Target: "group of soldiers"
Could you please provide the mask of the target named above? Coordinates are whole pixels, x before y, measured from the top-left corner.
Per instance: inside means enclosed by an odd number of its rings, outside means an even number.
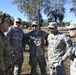
[[[65,34],[58,31],[58,25],[60,25],[56,22],[50,22],[48,26],[48,28],[50,32],[50,34],[49,34],[46,32],[40,29],[40,26],[38,21],[34,21],[32,22],[32,26],[33,30],[25,34],[21,28],[20,27],[21,23],[21,19],[20,18],[16,18],[14,21],[14,25],[10,27],[9,28],[10,24],[10,20],[7,16],[5,17],[2,16],[6,13],[4,13],[0,18],[0,51],[1,49],[0,54],[0,75],[21,75],[21,71],[22,65],[24,59],[23,54],[23,53],[25,49],[27,43],[29,47],[29,50],[30,56],[29,63],[31,67],[31,70],[30,75],[35,75],[37,74],[36,69],[38,63],[41,71],[41,75],[47,75],[46,67],[46,63],[48,62],[48,66],[50,71],[50,75],[66,75],[66,72],[64,62],[68,57],[71,59],[70,73],[71,75],[75,75],[76,71],[76,52],[75,48],[76,48],[75,42],[73,43],[69,36],[65,35]],[[71,37],[76,37],[76,22],[72,22],[71,21],[70,26],[67,27],[69,31]],[[45,55],[45,49],[47,46],[48,56],[48,60],[46,61],[45,57],[44,53]],[[66,53],[67,46],[68,48],[67,52]],[[4,33],[7,32],[6,34]]]

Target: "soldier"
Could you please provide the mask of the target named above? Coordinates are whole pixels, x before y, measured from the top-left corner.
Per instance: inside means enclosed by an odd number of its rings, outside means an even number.
[[[23,39],[24,33],[22,29],[20,28],[21,20],[20,18],[16,18],[14,21],[14,25],[11,27],[9,29],[7,33],[7,37],[10,42],[12,50],[11,52],[12,54],[12,66],[13,68],[12,67],[14,75],[21,75],[21,69],[23,61],[23,54],[24,48]]]
[[[71,24],[67,27],[69,31],[70,36],[74,38],[75,38],[75,41],[73,42],[72,49],[67,51],[65,55],[63,56],[62,60],[64,60],[68,57],[69,57],[71,61],[70,68],[70,75],[76,75],[76,25],[76,21],[73,21],[69,23]]]
[[[10,64],[11,52],[11,47],[9,42],[7,38],[5,37],[4,32],[6,32],[7,31],[10,24],[10,20],[4,12],[0,17],[0,75],[9,75],[9,73],[8,68]],[[8,72],[7,73],[7,71],[8,71]]]
[[[58,28],[58,23],[56,22],[52,22],[48,24],[50,25],[48,27],[50,32],[51,32],[48,36],[48,40],[47,38],[48,42],[48,63],[50,71],[50,75],[66,75],[65,67],[63,62],[62,61],[62,57],[65,53],[66,49],[67,46],[70,50],[71,48],[72,42],[70,38],[64,34],[58,31],[57,26]]]
[[[46,45],[48,44],[46,43],[47,42],[46,40],[48,35],[49,35],[45,32],[44,31],[40,30],[40,27],[38,21],[34,21],[32,22],[33,30],[25,35],[27,35],[27,39],[29,41],[30,50],[29,51],[30,52],[30,60],[29,63],[31,67],[31,75],[36,75],[36,67],[37,67],[37,62],[38,63],[41,71],[41,73],[42,75],[46,75],[46,61],[45,61],[45,56],[44,56],[44,53],[45,52],[44,49]],[[46,41],[46,42],[45,42]]]

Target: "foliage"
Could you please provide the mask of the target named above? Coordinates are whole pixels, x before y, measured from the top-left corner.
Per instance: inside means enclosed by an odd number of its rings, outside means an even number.
[[[53,21],[57,21],[62,22],[63,18],[64,18],[65,8],[64,9],[65,0],[48,0],[48,5],[46,2],[45,6],[45,10],[44,8],[45,15],[46,13],[48,17],[49,15],[49,19],[50,17]]]
[[[20,12],[21,12],[28,17],[29,21],[29,25],[31,28],[31,22],[34,20],[38,20],[41,26],[43,22],[44,24],[42,17],[43,12],[49,17],[47,22],[54,21],[60,22],[62,25],[63,20],[65,16],[65,9],[67,9],[63,6],[68,3],[70,2],[65,3],[67,2],[65,1],[71,1],[73,4],[75,6],[70,9],[72,13],[73,12],[74,12],[76,16],[76,0],[13,0],[13,2],[12,3],[16,5],[17,5],[18,8]]]
[[[72,0],[73,6],[73,7],[69,10],[74,13],[76,17],[76,0]]]
[[[48,24],[47,20],[44,20],[42,24],[43,27],[47,27],[48,25]]]
[[[24,28],[28,28],[29,27],[29,23],[24,21],[21,22],[23,23],[21,23],[23,27]]]
[[[39,0],[14,0],[13,3],[14,4],[16,4],[17,5],[19,10],[26,15],[27,15],[28,19],[33,20],[38,20],[38,13],[39,7],[41,9],[39,5],[39,1],[38,3]],[[41,15],[41,14],[40,13],[40,15]]]
[[[42,25],[42,21],[43,21],[41,13],[42,12],[44,11],[46,15],[47,13],[47,17],[48,15],[50,19],[51,18],[53,21],[57,21],[62,22],[63,18],[64,18],[65,8],[63,7],[65,2],[65,0],[14,0],[13,3],[14,4],[16,4],[17,5],[19,10],[23,13],[24,13],[25,16],[26,14],[29,20],[29,22],[34,20],[38,20],[40,24],[41,25]]]
[[[31,30],[31,26],[32,27],[30,22],[32,22],[34,20],[38,20],[41,26],[43,24],[41,24],[43,19],[42,18],[41,12],[42,2],[45,0],[14,0],[12,3],[17,5],[19,10],[23,13],[24,13],[25,16],[26,14],[29,20],[29,25]]]

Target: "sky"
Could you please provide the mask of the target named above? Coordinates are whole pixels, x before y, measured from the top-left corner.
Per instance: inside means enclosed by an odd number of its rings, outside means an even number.
[[[2,11],[9,14],[15,18],[19,18],[18,17],[25,21],[28,21],[27,16],[23,16],[25,15],[23,14],[18,10],[17,6],[12,4],[12,1],[14,0],[0,0],[0,11]],[[76,18],[74,14],[75,13],[70,13],[70,10],[69,10],[72,5],[73,4],[69,3],[65,5],[66,9],[64,21],[67,22],[71,21],[72,20],[76,20]],[[48,18],[43,14],[42,15],[43,17],[41,18],[46,19]]]

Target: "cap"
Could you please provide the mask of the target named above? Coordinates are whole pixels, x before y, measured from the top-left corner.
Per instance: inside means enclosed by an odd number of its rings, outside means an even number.
[[[54,28],[58,27],[58,23],[56,22],[50,22],[48,28]]]
[[[33,21],[32,24],[32,26],[37,25],[39,25],[39,22],[37,21]]]
[[[72,29],[76,28],[76,21],[71,21],[69,26],[65,27],[68,29]]]
[[[21,22],[21,19],[19,18],[15,18],[16,23],[17,22]]]
[[[0,13],[0,23],[2,23],[7,20],[10,20],[9,16],[5,13]]]

